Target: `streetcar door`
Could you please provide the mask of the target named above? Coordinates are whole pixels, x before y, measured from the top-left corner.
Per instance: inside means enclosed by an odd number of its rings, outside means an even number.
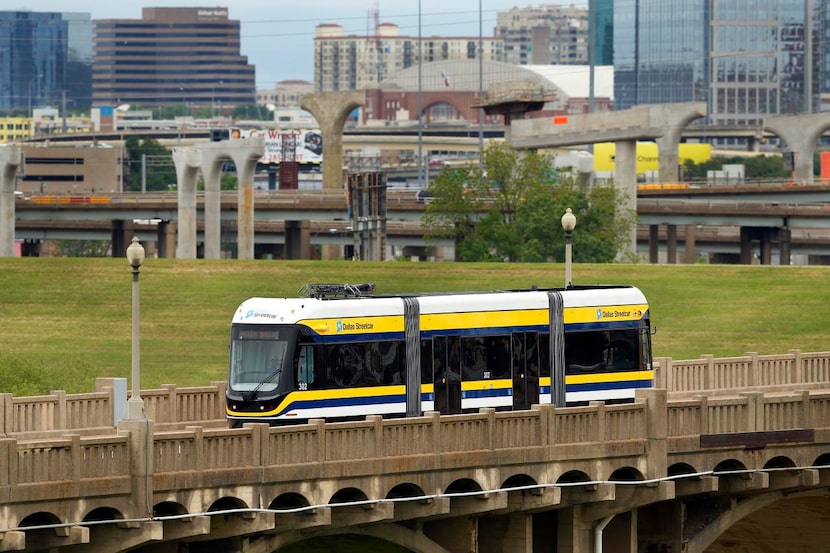
[[[529,409],[531,405],[539,403],[539,369],[540,365],[538,341],[538,334],[533,332],[513,333],[512,338],[512,384],[513,410],[524,410]]]
[[[433,408],[443,414],[461,413],[461,387],[460,364],[460,337],[433,337],[433,375],[435,404]]]

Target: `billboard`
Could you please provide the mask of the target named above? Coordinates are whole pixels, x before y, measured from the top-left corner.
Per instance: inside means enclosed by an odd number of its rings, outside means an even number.
[[[658,145],[654,142],[638,142],[636,146],[636,155],[637,159],[636,168],[637,174],[644,174],[658,171]],[[594,144],[594,171],[599,172],[613,172],[615,168],[615,143],[606,142]],[[711,145],[698,143],[679,143],[679,161],[681,165],[687,158],[697,164],[711,159]]]
[[[293,143],[294,147],[294,161],[303,164],[320,164],[322,160],[322,135],[319,129],[232,129],[229,139],[244,139],[254,137],[264,137],[265,143],[265,152],[259,162],[265,164],[280,164],[283,160],[283,147]]]

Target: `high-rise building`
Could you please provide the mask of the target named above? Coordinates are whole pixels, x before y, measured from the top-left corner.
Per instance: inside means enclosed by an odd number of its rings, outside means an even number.
[[[419,47],[419,38],[400,35],[398,25],[384,22],[376,27],[375,34],[366,36],[344,35],[342,26],[338,24],[321,24],[317,26],[314,42],[314,89],[318,92],[375,88],[380,82],[404,69],[417,66],[420,52],[423,63],[445,60],[478,59],[479,41],[482,47],[484,61],[504,61],[504,43],[500,38],[488,37],[421,37]]]
[[[826,62],[826,43],[819,40],[827,18],[821,16],[821,9],[826,10],[826,2],[816,2],[810,14],[813,31],[811,41],[805,35],[805,14],[810,2],[803,0],[632,0],[615,4],[614,21],[615,104],[618,110],[636,105],[693,101],[708,102],[708,122],[726,124],[756,124],[768,114],[799,113],[818,106],[818,93],[827,83],[821,83],[819,68]],[[805,53],[808,47],[813,54],[812,81],[813,94],[805,94]]]
[[[595,29],[594,35],[595,55],[595,65],[600,66],[609,66],[613,65],[613,31],[614,23],[613,19],[614,7],[614,0],[589,0],[589,15],[592,12]]]
[[[222,105],[253,104],[255,100],[255,67],[241,54],[240,21],[229,19],[226,7],[195,8],[142,8],[142,19],[111,19],[94,21],[94,55],[92,79],[93,106],[127,104],[149,107],[182,104],[189,108]]]
[[[83,90],[73,88],[74,79],[70,77],[81,61],[71,57],[72,47],[83,34],[84,14],[63,14],[55,12],[0,11],[0,109],[27,109],[30,113],[33,107],[60,102],[65,94],[76,103],[82,103]],[[87,29],[92,25],[86,14]]]
[[[498,12],[495,33],[504,40],[505,62],[520,65],[559,65],[564,64],[583,65],[588,63],[588,43],[589,39],[588,10],[580,7],[542,4],[537,7],[513,8],[506,12]]]

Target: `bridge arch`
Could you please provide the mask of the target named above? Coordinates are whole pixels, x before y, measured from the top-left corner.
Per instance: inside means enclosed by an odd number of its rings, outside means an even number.
[[[249,506],[242,500],[235,497],[225,496],[214,501],[207,510],[208,512],[223,511],[241,509],[247,509]]]
[[[94,522],[101,521],[120,520],[125,518],[123,514],[117,509],[110,507],[98,507],[93,509],[83,517],[83,522]]]
[[[501,488],[515,488],[530,487],[538,485],[538,481],[529,475],[527,474],[517,474],[509,477],[502,483]]]
[[[163,501],[153,506],[153,511],[152,509],[153,516],[161,517],[166,516],[174,516],[187,514],[188,512],[187,508],[181,503],[170,501]]]
[[[270,502],[268,509],[281,510],[299,509],[310,506],[310,502],[301,494],[294,492],[289,492],[280,495]]]
[[[358,488],[352,487],[339,489],[330,499],[329,504],[347,503],[367,501],[369,499],[365,492],[364,492]]]
[[[410,482],[404,482],[396,485],[390,489],[386,496],[386,499],[399,499],[421,497],[426,495],[425,491],[418,485]]]
[[[558,484],[574,484],[584,482],[590,482],[592,479],[588,474],[580,470],[570,470],[560,475],[556,482]]]
[[[803,114],[770,116],[764,119],[763,129],[777,135],[787,145],[787,149],[796,153],[793,175],[797,181],[811,182],[813,178],[814,165],[813,160],[818,140],[824,132],[830,130],[830,113],[807,113]]]
[[[634,467],[629,466],[626,466],[615,469],[608,478],[611,481],[631,482],[644,480],[643,473]]]
[[[450,483],[448,487],[444,490],[446,494],[464,494],[480,492],[484,490],[478,482],[471,478],[460,478]]]
[[[677,463],[670,465],[667,469],[667,476],[672,477],[698,473],[699,472],[696,468],[689,464],[684,462],[685,463]]]
[[[830,503],[825,499],[826,490],[812,490],[806,492],[786,493],[777,491],[744,498],[740,501],[734,501],[701,531],[688,540],[685,553],[724,553],[728,551],[773,550],[779,553],[795,553],[811,549],[805,546],[805,540],[812,536],[815,547],[824,547],[821,535],[830,514]]]
[[[322,533],[310,538],[308,536],[292,532],[279,535],[268,541],[267,547],[262,547],[251,553],[303,553],[309,550],[307,545],[313,543],[322,550],[334,550],[351,541],[360,540],[359,545],[355,545],[356,550],[359,546],[364,550],[372,550],[371,546],[366,548],[366,538],[371,538],[377,543],[393,544],[399,547],[399,552],[424,553],[450,553],[449,551],[428,537],[421,531],[396,524],[383,525],[351,528]]]

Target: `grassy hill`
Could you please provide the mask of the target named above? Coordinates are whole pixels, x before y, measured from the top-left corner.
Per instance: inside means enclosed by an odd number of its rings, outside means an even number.
[[[225,379],[230,319],[239,303],[250,296],[296,296],[299,288],[309,282],[375,282],[378,293],[478,290],[561,286],[564,276],[562,264],[470,264],[397,262],[185,260],[147,259],[141,271],[141,354],[142,388],[153,388],[165,383],[191,387]],[[686,359],[706,354],[729,356],[755,351],[762,354],[781,353],[796,347],[808,352],[828,350],[828,315],[830,311],[830,267],[616,265],[576,265],[572,274],[578,284],[632,284],[641,288],[649,299],[653,324],[659,329],[653,339],[655,355]],[[95,376],[129,376],[131,344],[131,271],[125,259],[77,258],[0,258],[0,391],[25,396],[62,388],[71,392],[92,391]]]

